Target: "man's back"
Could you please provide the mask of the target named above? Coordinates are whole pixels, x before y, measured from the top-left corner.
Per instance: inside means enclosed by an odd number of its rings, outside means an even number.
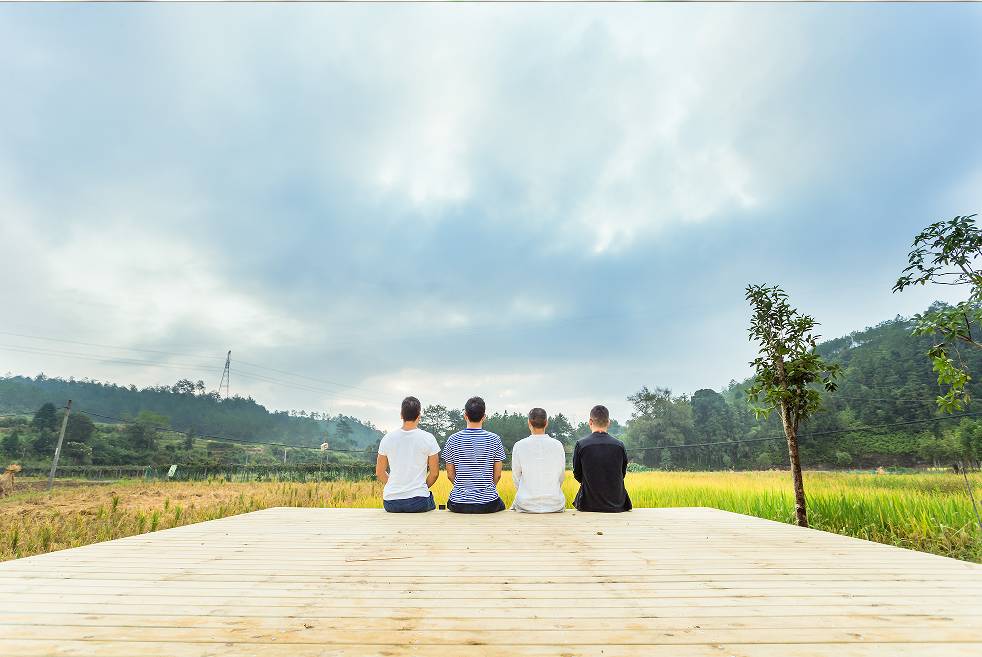
[[[449,437],[443,449],[443,460],[454,465],[455,473],[453,485],[449,498],[449,502],[468,504],[485,504],[499,499],[494,479],[494,462],[504,461],[506,456],[500,437],[481,428],[465,428]]]
[[[412,430],[398,429],[388,433],[381,440],[378,453],[387,457],[390,474],[383,491],[383,500],[397,500],[415,497],[425,497],[429,495],[429,489],[426,483],[428,457],[439,453],[439,447],[433,435],[417,428]]]
[[[512,508],[518,511],[534,513],[562,512],[567,504],[561,486],[565,478],[566,455],[562,443],[546,434],[529,436],[517,442],[512,451],[512,465],[513,479],[517,488],[516,496]]]
[[[573,457],[574,477],[581,485],[574,502],[575,508],[582,511],[609,512],[629,511],[633,506],[623,483],[628,461],[624,444],[603,431],[597,431],[576,443]]]

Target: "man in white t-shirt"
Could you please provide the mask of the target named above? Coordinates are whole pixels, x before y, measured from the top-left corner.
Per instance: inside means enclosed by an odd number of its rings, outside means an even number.
[[[546,410],[534,407],[528,414],[528,424],[531,435],[517,442],[512,450],[512,468],[513,480],[517,489],[512,507],[514,511],[533,513],[549,513],[562,512],[566,506],[566,499],[561,487],[566,473],[566,454],[562,443],[545,433],[548,424]]]
[[[379,445],[376,467],[376,476],[384,484],[383,497],[383,506],[386,511],[398,513],[411,513],[431,511],[435,509],[433,496],[429,489],[439,477],[439,446],[433,435],[418,428],[421,411],[421,403],[416,397],[408,397],[403,400],[401,407],[402,428],[388,433],[382,439]]]

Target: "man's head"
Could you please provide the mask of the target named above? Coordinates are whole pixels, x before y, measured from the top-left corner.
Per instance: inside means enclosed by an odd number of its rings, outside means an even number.
[[[543,433],[548,425],[547,413],[544,409],[536,407],[530,410],[528,414],[528,424],[530,431],[534,434],[539,434]]]
[[[472,423],[480,423],[484,420],[486,413],[486,406],[483,399],[475,396],[467,400],[464,409],[466,420]]]
[[[421,402],[416,398],[412,396],[408,396],[402,401],[401,408],[401,417],[404,423],[413,423],[418,422],[421,412]]]
[[[610,422],[609,411],[604,405],[596,405],[591,409],[589,421],[588,423],[592,431],[597,431],[604,432],[608,429]]]

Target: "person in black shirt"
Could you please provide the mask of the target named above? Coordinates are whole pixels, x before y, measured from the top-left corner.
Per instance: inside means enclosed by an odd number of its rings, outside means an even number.
[[[609,410],[605,407],[599,404],[590,411],[589,425],[593,433],[575,443],[573,455],[573,476],[580,484],[580,488],[574,500],[574,506],[578,511],[593,512],[623,512],[632,510],[632,503],[624,485],[628,459],[624,444],[607,433],[609,425]]]

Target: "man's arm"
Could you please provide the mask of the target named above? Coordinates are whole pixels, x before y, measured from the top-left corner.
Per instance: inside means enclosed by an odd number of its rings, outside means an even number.
[[[389,478],[388,467],[388,460],[386,455],[378,453],[375,472],[377,478],[383,485],[386,484]]]
[[[577,442],[574,447],[572,462],[573,460],[573,474],[575,481],[582,482],[582,469],[580,451],[579,443]]]
[[[503,464],[502,461],[494,461],[494,482],[496,487],[501,477]]]
[[[447,461],[446,465],[446,469],[447,477],[452,485],[455,481],[455,467],[453,463]]]
[[[623,456],[622,475],[626,477],[628,463],[629,459],[627,454],[626,449],[622,448],[623,452]]]
[[[439,453],[429,455],[427,464],[428,470],[428,474],[426,480],[426,484],[428,488],[432,487],[438,478],[440,469],[439,466]]]
[[[517,490],[520,486],[522,474],[522,467],[518,449],[513,448],[512,455],[512,473],[513,482]]]

